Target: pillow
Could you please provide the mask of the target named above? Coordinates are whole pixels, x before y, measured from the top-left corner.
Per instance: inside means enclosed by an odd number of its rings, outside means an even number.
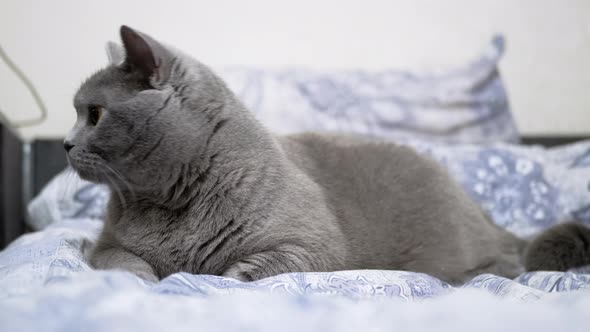
[[[56,222],[67,220],[81,220],[102,221],[105,215],[106,205],[110,194],[108,188],[103,185],[98,185],[81,179],[75,171],[68,167],[53,178],[32,201],[28,204],[27,211],[27,224],[34,230],[40,230]]]
[[[373,72],[356,71],[325,72],[300,69],[280,70],[276,71],[246,68],[221,69],[220,74],[245,105],[270,129],[281,134],[308,131],[350,132],[393,140],[406,137],[411,137],[448,142],[479,143],[502,142],[518,142],[518,134],[510,109],[505,89],[502,83],[497,66],[504,50],[504,39],[497,35],[478,59],[462,67],[434,73],[416,73],[390,70]]]
[[[484,147],[479,145],[466,145],[428,144],[418,140],[405,142],[420,152],[430,156],[446,167],[451,174],[472,198],[491,216],[495,223],[521,236],[529,236],[560,221],[575,219],[590,225],[590,140],[553,149],[502,144],[496,144]],[[100,221],[103,217],[108,194],[108,188],[83,181],[72,171],[64,171],[55,178],[29,206],[29,222],[33,228],[40,229],[51,223],[65,220],[69,221],[84,220]]]
[[[495,144],[483,147],[479,145],[455,145],[426,143],[414,140],[406,143],[421,153],[429,155],[447,168],[452,176],[463,188],[471,198],[483,208],[496,224],[522,237],[528,237],[560,222],[576,220],[590,226],[590,140],[554,148],[547,149],[539,146],[524,146],[505,144]]]

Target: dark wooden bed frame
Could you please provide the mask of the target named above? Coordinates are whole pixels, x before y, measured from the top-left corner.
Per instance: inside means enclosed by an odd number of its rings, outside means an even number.
[[[0,249],[2,248],[13,239],[24,232],[24,208],[23,185],[22,181],[23,177],[23,146],[22,142],[16,133],[1,124],[0,125]]]
[[[29,144],[24,144],[17,134],[0,123],[0,240],[0,249],[4,248],[7,244],[20,235],[27,231],[25,221],[25,208],[28,201],[40,192],[43,187],[59,172],[67,166],[67,162],[63,148],[63,139],[38,139]],[[571,143],[590,138],[590,136],[527,136],[522,138],[522,143],[526,145],[540,145],[548,147]]]

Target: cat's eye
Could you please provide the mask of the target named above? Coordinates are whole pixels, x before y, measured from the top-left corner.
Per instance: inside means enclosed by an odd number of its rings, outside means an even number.
[[[103,108],[100,106],[90,106],[89,108],[89,112],[88,116],[89,122],[92,126],[96,126],[101,117],[103,112]]]

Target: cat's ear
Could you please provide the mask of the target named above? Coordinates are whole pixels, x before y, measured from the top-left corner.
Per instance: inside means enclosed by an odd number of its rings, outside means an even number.
[[[120,32],[126,56],[125,59],[125,64],[133,70],[137,70],[148,79],[154,79],[157,83],[167,79],[170,61],[172,57],[169,51],[159,43],[150,37],[142,33],[136,31],[126,26],[121,26]]]
[[[108,41],[106,45],[106,50],[108,58],[110,64],[115,65],[119,65],[123,63],[125,59],[125,51],[123,47],[119,44],[116,43],[112,41]]]

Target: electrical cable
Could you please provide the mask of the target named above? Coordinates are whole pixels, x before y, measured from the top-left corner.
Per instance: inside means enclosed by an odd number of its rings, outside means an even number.
[[[33,98],[40,111],[40,115],[38,118],[13,122],[9,121],[0,108],[0,120],[1,120],[8,125],[17,128],[37,125],[43,122],[47,117],[47,110],[45,104],[42,99],[34,85],[28,78],[8,56],[0,44],[0,57],[12,72],[21,80],[28,90]]]

